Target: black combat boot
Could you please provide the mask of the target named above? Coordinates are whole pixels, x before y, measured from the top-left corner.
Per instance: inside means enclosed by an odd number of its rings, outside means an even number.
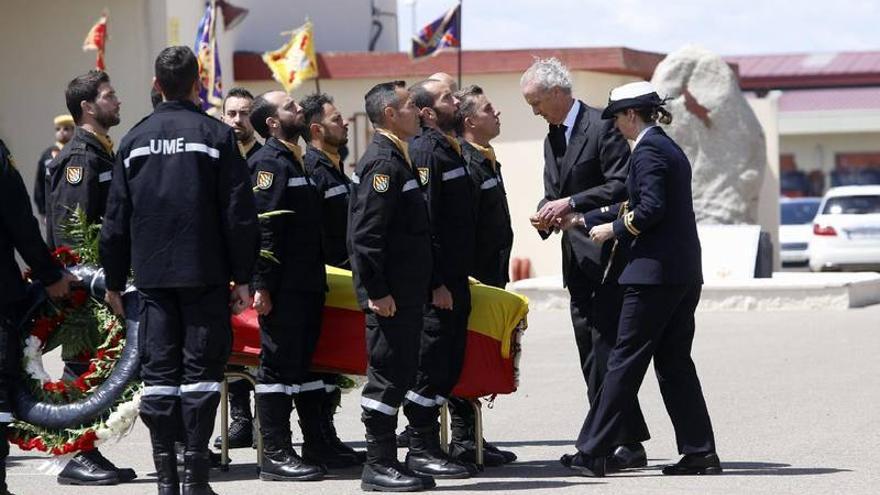
[[[449,399],[452,436],[449,448],[450,457],[462,463],[476,463],[476,455],[475,416],[469,400],[453,397]],[[483,439],[483,464],[491,468],[512,462],[518,458],[515,453],[499,449]]]
[[[424,427],[411,426],[410,447],[406,459],[407,467],[418,474],[431,476],[437,478],[462,479],[471,477],[473,471],[465,465],[451,459],[441,450],[439,438],[439,426],[435,424]]]
[[[154,447],[153,459],[157,475],[158,487],[158,495],[180,495],[180,486],[177,468],[176,455],[172,448],[171,450]]]
[[[206,449],[205,451],[185,451],[184,477],[182,487],[182,495],[218,495],[211,488],[209,484],[210,458],[209,453]]]
[[[341,400],[341,392],[338,387],[324,394],[322,401],[322,410],[321,423],[324,434],[328,441],[340,455],[352,457],[357,464],[363,464],[366,459],[366,452],[362,451],[356,450],[342,442],[335,428],[334,420],[334,416]]]
[[[349,451],[342,451],[335,445],[329,428],[325,424],[326,420],[323,405],[326,393],[323,389],[298,394],[294,399],[303,437],[302,455],[306,462],[318,465],[324,465],[332,469],[345,468],[361,464],[353,450]],[[331,432],[335,438],[335,428]],[[341,442],[337,437],[335,441]]]
[[[58,483],[64,485],[75,485],[92,486],[117,485],[120,481],[117,471],[110,469],[104,468],[94,454],[94,450],[86,452],[81,452],[77,454],[69,460],[57,478]]]
[[[410,492],[421,491],[427,488],[433,488],[435,484],[432,478],[416,476],[398,462],[394,432],[381,436],[366,435],[367,445],[366,461],[363,469],[361,481],[361,488],[365,491]]]
[[[325,473],[323,467],[305,463],[297,454],[291,445],[290,416],[292,409],[291,397],[283,394],[256,394],[261,432],[263,440],[263,455],[260,476],[261,480],[284,481],[309,481],[322,479]]]
[[[250,395],[251,385],[243,378],[229,383],[228,389],[229,393],[228,398],[230,416],[231,420],[228,431],[228,445],[229,449],[246,448],[254,447],[254,438],[253,417],[251,412]],[[222,449],[222,438],[218,435],[214,441],[214,449]]]

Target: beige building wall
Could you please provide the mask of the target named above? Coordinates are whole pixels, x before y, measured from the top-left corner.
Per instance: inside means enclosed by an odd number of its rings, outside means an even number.
[[[493,143],[502,166],[507,189],[514,234],[513,257],[527,257],[531,262],[533,276],[553,275],[561,272],[561,252],[558,235],[543,242],[528,222],[528,218],[535,211],[537,203],[543,196],[543,141],[547,131],[547,124],[543,119],[534,115],[522,97],[519,87],[520,73],[463,76],[462,85],[479,84],[501,114],[501,134]],[[339,109],[354,122],[349,126],[352,155],[348,160],[350,166],[362,152],[372,131],[363,113],[363,95],[371,86],[388,79],[353,79],[349,80],[323,80],[319,83],[322,91],[333,96]],[[636,79],[632,77],[581,71],[574,73],[575,96],[593,106],[604,106],[611,88]],[[241,81],[234,84],[246,87],[256,94],[267,90],[281,88],[275,81]],[[297,99],[316,90],[314,82],[306,82],[293,93]],[[408,78],[407,83],[414,83],[426,75]]]
[[[836,161],[836,154],[841,153],[880,152],[880,132],[856,132],[848,134],[822,134],[786,135],[780,136],[780,154],[793,154],[799,170],[807,171],[821,170],[827,173],[834,170]],[[826,186],[831,185],[827,181]]]

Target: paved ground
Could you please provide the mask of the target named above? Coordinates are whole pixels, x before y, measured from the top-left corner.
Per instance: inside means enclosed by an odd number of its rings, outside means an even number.
[[[532,314],[524,345],[521,386],[518,394],[498,398],[493,409],[486,412],[487,437],[520,454],[518,463],[490,470],[474,479],[440,482],[437,490],[470,493],[493,491],[529,491],[552,494],[583,493],[606,494],[731,493],[743,494],[876,493],[877,452],[880,436],[880,306],[841,312],[769,313],[700,313],[694,354],[712,416],[725,475],[713,477],[671,478],[660,476],[659,466],[677,458],[671,431],[652,373],[646,378],[640,397],[653,438],[648,444],[649,468],[596,480],[572,476],[556,462],[560,454],[571,451],[572,440],[579,429],[586,405],[567,314],[557,311]],[[134,467],[142,478],[130,485],[88,489],[57,486],[53,477],[38,472],[42,460],[13,449],[8,482],[17,494],[155,494],[147,432],[139,422],[132,434],[121,443],[104,448],[105,454],[120,465]],[[338,472],[321,482],[291,484],[255,481],[255,456],[252,450],[233,450],[234,465],[228,473],[213,472],[214,489],[223,494],[325,493],[359,493],[358,470]],[[363,432],[358,419],[357,392],[344,396],[344,409],[336,420],[342,437],[363,448]]]

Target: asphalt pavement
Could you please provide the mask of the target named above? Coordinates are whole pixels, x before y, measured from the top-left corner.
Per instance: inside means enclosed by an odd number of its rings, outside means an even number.
[[[435,490],[463,493],[518,492],[557,494],[667,494],[671,493],[774,494],[877,493],[877,450],[880,434],[880,305],[866,308],[831,312],[792,312],[700,313],[693,354],[708,404],[725,473],[717,477],[662,477],[660,467],[678,459],[672,430],[653,373],[649,371],[639,397],[653,438],[646,444],[649,467],[596,480],[576,476],[557,462],[561,454],[573,451],[573,440],[580,428],[587,406],[568,314],[560,310],[531,313],[523,345],[520,388],[516,394],[498,397],[484,412],[487,438],[504,448],[516,451],[520,460],[504,467],[489,469],[471,480],[440,480]],[[15,494],[155,494],[156,490],[147,430],[139,421],[130,435],[120,442],[102,447],[103,453],[120,466],[134,467],[140,476],[135,482],[112,487],[86,488],[57,485],[54,476],[40,472],[45,459],[13,448],[8,463],[8,483]],[[324,481],[291,483],[258,481],[253,449],[232,450],[233,465],[228,472],[211,471],[214,490],[222,495],[319,494],[359,493],[359,469],[333,471]],[[359,420],[358,391],[343,396],[343,410],[336,416],[340,437],[363,449],[363,429]]]

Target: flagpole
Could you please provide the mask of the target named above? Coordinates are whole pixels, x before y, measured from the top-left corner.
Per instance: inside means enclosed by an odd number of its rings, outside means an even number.
[[[459,40],[459,44],[457,56],[457,65],[458,87],[460,90],[462,87],[462,55],[463,45],[462,41],[463,35],[463,0],[459,0],[460,5],[459,10],[459,34],[458,32]]]

